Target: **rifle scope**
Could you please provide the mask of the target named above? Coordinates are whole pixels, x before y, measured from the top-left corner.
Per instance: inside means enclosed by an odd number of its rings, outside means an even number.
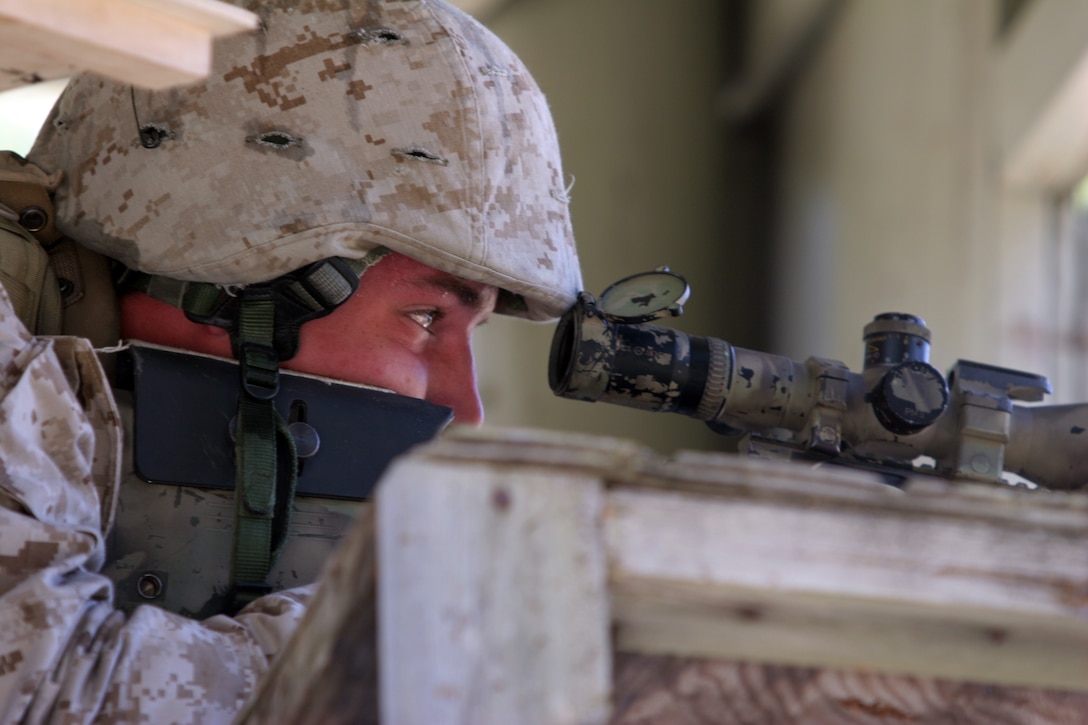
[[[838,361],[815,357],[799,362],[783,356],[739,348],[717,338],[696,336],[647,323],[665,314],[680,314],[690,291],[684,279],[664,269],[620,280],[597,299],[585,292],[559,322],[552,341],[548,373],[550,386],[556,395],[577,400],[609,403],[648,411],[677,413],[705,421],[717,432],[728,434],[748,433],[750,439],[794,451],[790,457],[843,459],[865,465],[931,472],[946,476],[1000,483],[1006,470],[1050,488],[1078,488],[1088,485],[1088,404],[1031,407],[1014,405],[1012,401],[1039,402],[1051,389],[1045,377],[970,361],[957,361],[946,378],[928,362],[930,332],[920,317],[897,313],[880,314],[864,328],[865,356],[862,374],[853,373]],[[931,469],[916,468],[918,457],[933,459]]]
[[[627,324],[602,311],[590,296],[583,293],[576,305],[561,318],[553,338],[549,366],[549,384],[556,395],[577,400],[608,403],[655,412],[670,412],[734,427],[733,414],[744,418],[747,428],[800,427],[803,423],[804,404],[799,408],[792,400],[795,387],[803,389],[809,375],[804,365],[785,357],[739,349],[718,338],[693,336],[677,330],[641,323]]]

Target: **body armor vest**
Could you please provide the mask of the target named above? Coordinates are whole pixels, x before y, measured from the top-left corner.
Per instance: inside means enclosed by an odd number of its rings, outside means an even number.
[[[198,619],[230,610],[231,554],[235,520],[233,449],[230,426],[238,394],[237,365],[234,361],[134,343],[119,366],[116,395],[125,427],[125,465],[115,524],[107,542],[108,562],[102,571],[116,583],[117,607],[128,610],[146,602]],[[368,498],[383,470],[396,455],[432,437],[452,419],[448,408],[373,388],[283,371],[277,407],[288,422],[300,451],[300,470],[286,544],[269,574],[268,582],[276,591],[313,582],[329,554]]]

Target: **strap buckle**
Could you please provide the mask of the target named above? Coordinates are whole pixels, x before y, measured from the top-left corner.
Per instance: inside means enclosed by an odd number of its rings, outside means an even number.
[[[273,343],[280,360],[290,360],[297,352],[299,329],[303,323],[329,314],[354,294],[359,284],[359,270],[345,259],[334,257],[319,261],[270,281],[245,285],[238,294],[231,295],[209,284],[190,284],[185,294],[184,309],[188,318],[194,322],[220,327],[230,332],[234,356],[241,359],[241,349],[237,348],[238,320],[242,306],[249,300],[269,300],[275,304],[272,332]]]
[[[275,398],[279,390],[279,358],[273,346],[251,341],[241,343],[238,356],[242,389],[256,400],[269,400]]]

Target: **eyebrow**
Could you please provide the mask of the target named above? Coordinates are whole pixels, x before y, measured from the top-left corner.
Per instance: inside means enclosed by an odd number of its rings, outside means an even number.
[[[422,280],[421,286],[427,286],[455,294],[461,303],[470,307],[481,307],[480,294],[471,286],[455,277],[442,274]]]

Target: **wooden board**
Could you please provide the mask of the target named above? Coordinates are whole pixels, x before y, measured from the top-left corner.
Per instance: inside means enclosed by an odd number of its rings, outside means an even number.
[[[364,506],[353,530],[323,573],[321,587],[310,601],[298,630],[276,658],[236,722],[251,725],[262,723],[291,723],[295,725],[365,725],[379,722],[378,700],[377,623],[375,584],[374,516],[372,506]]]
[[[475,725],[490,723],[647,725],[962,723],[1018,725],[1074,725],[1088,713],[1088,497],[927,479],[912,480],[902,492],[859,472],[695,452],[666,461],[627,441],[505,430],[452,432],[395,463],[379,487],[374,535],[367,516],[331,563],[305,620],[241,722],[379,722]]]
[[[212,40],[216,37],[255,28],[258,21],[254,13],[214,0],[0,0],[0,91],[39,81],[65,77],[82,70],[90,70],[143,87],[160,88],[196,81],[207,76],[210,68]]]
[[[619,650],[687,654],[780,663],[845,667],[994,683],[1088,689],[1088,509],[1084,496],[924,479],[913,480],[904,492],[842,469],[811,469],[701,453],[673,463],[654,463],[644,484],[609,491],[604,529]]]
[[[792,666],[779,666],[706,658],[619,653],[614,664],[614,709],[610,725],[1083,725],[1088,708],[1088,693],[1037,689],[884,674],[872,671]]]
[[[382,620],[383,713],[387,722],[505,722],[510,713],[542,712],[547,703],[564,702],[571,708],[522,722],[706,723],[761,722],[951,722],[1066,723],[1088,707],[1088,501],[1084,494],[1054,493],[917,478],[902,492],[860,472],[693,452],[667,462],[616,440],[462,431],[402,462],[380,489],[381,611],[398,613]],[[610,674],[614,711],[602,715],[596,701],[600,680],[555,676],[580,657],[598,663],[602,646],[615,656]],[[585,585],[584,561],[602,561],[607,570],[607,592]],[[525,506],[507,522],[494,509],[500,500]],[[547,560],[543,541],[556,542],[557,558]],[[594,598],[609,604],[603,624]]]
[[[523,447],[512,438],[502,453],[520,460],[519,465],[488,458],[478,461],[470,448],[438,448],[437,457],[406,460],[392,468],[378,494],[379,603],[382,723],[521,723],[527,725],[571,725],[604,721],[609,711],[608,602],[603,551],[598,525],[603,497],[596,474],[552,462],[577,459],[579,450],[566,446]],[[456,458],[446,461],[443,450]]]

